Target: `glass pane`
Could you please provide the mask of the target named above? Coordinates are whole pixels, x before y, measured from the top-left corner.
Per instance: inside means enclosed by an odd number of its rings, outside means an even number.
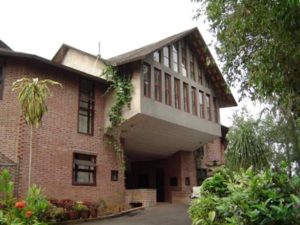
[[[94,183],[93,173],[91,172],[83,172],[79,171],[78,173],[77,171],[77,177],[76,182],[81,183]]]
[[[164,61],[164,65],[168,67],[170,67],[170,54],[169,47],[164,47],[163,49]]]
[[[88,117],[83,115],[79,115],[79,132],[86,133],[88,133],[89,129],[88,131]]]
[[[161,62],[160,55],[160,51],[155,51],[153,54],[154,61],[161,63],[159,62]]]

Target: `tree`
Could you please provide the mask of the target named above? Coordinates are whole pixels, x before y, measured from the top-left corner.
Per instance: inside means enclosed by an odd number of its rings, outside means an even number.
[[[226,166],[233,170],[237,171],[242,168],[246,169],[251,166],[258,171],[262,169],[268,168],[271,163],[269,156],[271,152],[270,146],[266,143],[263,137],[258,131],[259,124],[259,120],[256,120],[250,117],[244,109],[241,115],[235,114],[233,124],[228,133],[226,138],[229,140],[228,145],[226,151]]]
[[[29,161],[28,184],[28,188],[30,187],[31,183],[32,158],[32,141],[33,127],[38,128],[41,122],[43,116],[47,111],[46,99],[51,95],[50,89],[47,87],[50,85],[56,85],[63,86],[59,83],[48,79],[39,81],[38,78],[31,79],[27,78],[22,78],[13,83],[13,91],[19,90],[18,99],[21,105],[22,115],[24,116],[27,123],[30,127],[30,146]]]
[[[218,54],[223,65],[223,70],[227,76],[228,81],[232,85],[240,85],[240,91],[243,96],[250,96],[254,99],[273,102],[291,110],[295,120],[300,117],[300,24],[300,5],[299,0],[262,0],[258,1],[248,0],[242,0],[238,1],[230,0],[191,0],[200,4],[195,16],[205,15],[211,24],[212,30],[216,36],[218,41],[216,48]]]

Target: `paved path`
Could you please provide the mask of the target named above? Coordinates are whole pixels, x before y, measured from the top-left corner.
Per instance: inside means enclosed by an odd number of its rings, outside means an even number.
[[[191,225],[191,221],[188,216],[187,211],[188,209],[188,205],[178,204],[161,203],[154,207],[149,208],[142,210],[137,211],[115,218],[97,221],[83,223],[77,225],[136,225]]]

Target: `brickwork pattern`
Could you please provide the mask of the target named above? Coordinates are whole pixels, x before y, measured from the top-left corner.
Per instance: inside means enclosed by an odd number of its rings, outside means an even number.
[[[108,148],[103,141],[103,136],[104,132],[103,125],[104,116],[103,111],[105,99],[103,96],[103,91],[100,85],[96,85],[94,135],[92,136],[77,133],[78,93],[79,77],[73,74],[49,67],[44,65],[16,59],[8,59],[4,71],[5,76],[3,100],[0,101],[0,139],[2,144],[0,152],[4,154],[14,162],[20,162],[20,173],[19,178],[20,186],[19,190],[21,195],[27,192],[28,179],[29,131],[28,127],[20,117],[21,113],[17,99],[17,94],[11,91],[12,82],[26,75],[26,77],[37,77],[40,79],[51,79],[60,82],[64,88],[55,87],[51,87],[54,96],[47,100],[48,112],[43,118],[41,127],[33,130],[33,149],[32,182],[42,187],[43,191],[49,198],[83,200],[96,201],[101,199],[108,203],[114,203],[118,204],[124,202],[124,184],[123,180],[111,182],[110,171],[118,169],[117,162],[114,151]],[[72,185],[72,168],[73,152],[79,152],[97,155],[97,186],[76,186]]]

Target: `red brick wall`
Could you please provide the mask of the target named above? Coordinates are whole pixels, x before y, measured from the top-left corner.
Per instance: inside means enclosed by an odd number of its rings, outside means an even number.
[[[42,187],[45,194],[51,198],[70,198],[76,200],[85,200],[96,201],[102,199],[107,202],[118,203],[124,201],[124,185],[123,181],[113,182],[110,179],[110,171],[117,168],[117,163],[114,152],[105,146],[103,139],[104,102],[103,91],[100,85],[96,85],[94,133],[92,136],[77,133],[78,93],[79,78],[74,74],[67,73],[60,70],[36,63],[26,62],[14,59],[11,59],[7,61],[4,71],[5,76],[4,87],[4,94],[3,99],[0,103],[0,134],[1,152],[16,162],[18,161],[18,145],[24,158],[20,162],[20,169],[21,173],[20,182],[20,190],[23,195],[26,191],[28,183],[29,130],[27,125],[20,126],[20,112],[19,105],[16,98],[16,93],[11,92],[11,83],[25,75],[28,77],[37,77],[40,79],[52,79],[61,83],[64,88],[54,87],[50,87],[54,95],[47,100],[48,109],[48,113],[43,117],[42,126],[33,132],[33,149],[32,182]],[[93,153],[97,155],[97,187],[72,186],[72,166],[73,152]]]

